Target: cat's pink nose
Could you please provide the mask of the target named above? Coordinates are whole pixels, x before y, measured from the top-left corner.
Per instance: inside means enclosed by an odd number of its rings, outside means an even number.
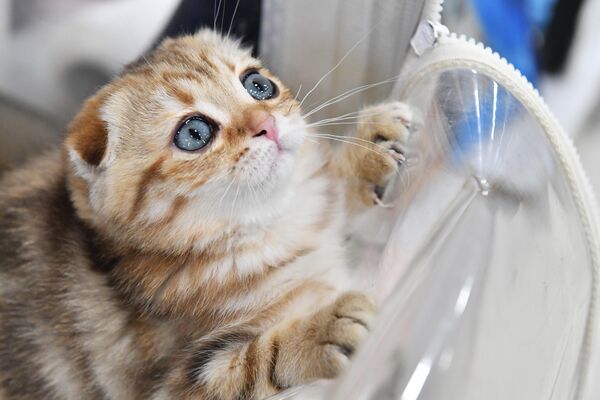
[[[268,115],[264,119],[256,124],[254,128],[254,132],[256,132],[253,137],[265,136],[276,143],[278,147],[280,146],[278,134],[275,124],[274,116]]]

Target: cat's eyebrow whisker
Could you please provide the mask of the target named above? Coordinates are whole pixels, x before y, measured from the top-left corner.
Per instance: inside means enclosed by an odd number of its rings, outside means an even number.
[[[324,80],[328,76],[335,71],[354,50],[366,39],[382,24],[383,20],[372,25],[370,29],[358,40],[330,70],[322,76],[308,93],[305,95],[300,103],[300,108],[304,102],[318,87]]]
[[[220,11],[222,0],[219,0],[218,7],[215,7],[216,10],[214,14],[213,26],[213,30],[216,31],[217,22]],[[216,4],[216,0],[215,1],[215,6]]]
[[[372,26],[366,34],[355,43],[333,67],[318,80],[311,90],[309,90],[300,103],[300,108],[305,100],[309,97],[311,93],[313,93],[324,80],[340,66],[349,55],[367,38],[372,34],[376,26]]]
[[[224,27],[225,18],[226,12],[226,8],[227,2],[226,0],[223,4],[223,10],[221,18],[220,32],[222,33],[222,31]]]
[[[237,0],[236,3],[233,13],[229,28],[227,34],[227,38],[229,38],[233,24],[237,11],[240,1],[241,0]]]
[[[145,55],[141,55],[142,58],[146,63],[154,75],[161,81],[162,81],[162,78],[160,74],[153,64],[151,64]]]
[[[352,95],[357,94],[372,87],[382,84],[388,83],[392,81],[397,79],[397,77],[393,77],[395,78],[390,78],[383,81],[378,82],[369,84],[365,84],[349,89],[342,93],[335,96],[330,99],[325,101],[318,106],[313,103],[309,106],[310,110],[305,116],[306,117],[313,114],[315,112],[320,110],[324,106],[333,101],[335,101],[342,97],[346,98]]]
[[[349,90],[343,93],[338,95],[318,106],[314,108],[307,113],[302,116],[306,118],[323,109],[346,99],[356,94],[374,87],[394,82],[399,79],[399,75],[379,82],[363,85]]]
[[[294,100],[297,100],[302,88],[302,84],[300,84],[295,96],[294,95]]]
[[[334,97],[309,111],[304,117],[309,117],[315,113],[320,111],[325,108],[337,103],[357,94],[375,87],[391,83],[397,82],[400,78],[400,74],[395,76],[378,82],[362,85],[358,87],[348,90]],[[371,115],[376,115],[380,113],[375,112]]]
[[[300,84],[295,96],[294,95],[294,99],[296,102],[299,95],[302,88],[302,84]],[[291,110],[295,104],[294,102],[291,102],[290,106],[288,110],[288,115],[291,111]]]

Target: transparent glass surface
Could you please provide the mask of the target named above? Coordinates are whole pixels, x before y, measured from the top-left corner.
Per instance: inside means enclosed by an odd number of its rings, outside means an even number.
[[[414,136],[412,165],[386,199],[395,203],[387,218],[394,226],[380,258],[379,267],[371,285],[379,298],[384,298],[381,312],[368,340],[361,348],[344,376],[318,390],[297,394],[295,398],[387,400],[456,399],[464,400],[547,399],[572,399],[577,382],[591,291],[591,263],[582,227],[567,180],[541,127],[516,98],[487,76],[473,70],[453,69],[428,77],[412,89],[406,101],[420,111],[419,130]]]

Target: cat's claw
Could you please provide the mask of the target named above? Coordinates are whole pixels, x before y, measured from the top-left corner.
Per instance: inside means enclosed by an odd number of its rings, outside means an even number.
[[[407,159],[405,154],[403,150],[398,146],[394,143],[393,143],[387,151],[389,153],[399,166],[403,165],[406,163]]]
[[[362,140],[373,144],[365,150],[358,148],[351,149],[355,152],[353,159],[359,163],[353,169],[363,182],[358,187],[358,196],[362,204],[368,206],[376,205],[383,208],[390,208],[393,204],[387,204],[382,200],[386,188],[409,163],[409,139],[412,135],[413,119],[413,111],[407,104],[399,102],[388,102],[364,108],[360,113],[356,137]]]
[[[374,189],[371,195],[373,202],[376,205],[383,208],[389,208],[393,207],[393,204],[388,204],[383,202],[381,198],[382,197],[382,193],[381,195],[375,190]]]

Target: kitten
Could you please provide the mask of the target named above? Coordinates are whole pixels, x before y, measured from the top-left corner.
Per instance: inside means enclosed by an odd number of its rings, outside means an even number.
[[[376,308],[365,295],[349,290],[343,242],[350,218],[374,205],[376,194],[397,170],[407,136],[410,111],[401,103],[388,103],[363,110],[356,134],[359,145],[334,149],[314,140],[290,91],[235,42],[208,31],[167,41],[88,100],[71,124],[62,151],[52,152],[7,175],[0,185],[0,399],[260,399],[314,379],[336,377],[367,332]]]

